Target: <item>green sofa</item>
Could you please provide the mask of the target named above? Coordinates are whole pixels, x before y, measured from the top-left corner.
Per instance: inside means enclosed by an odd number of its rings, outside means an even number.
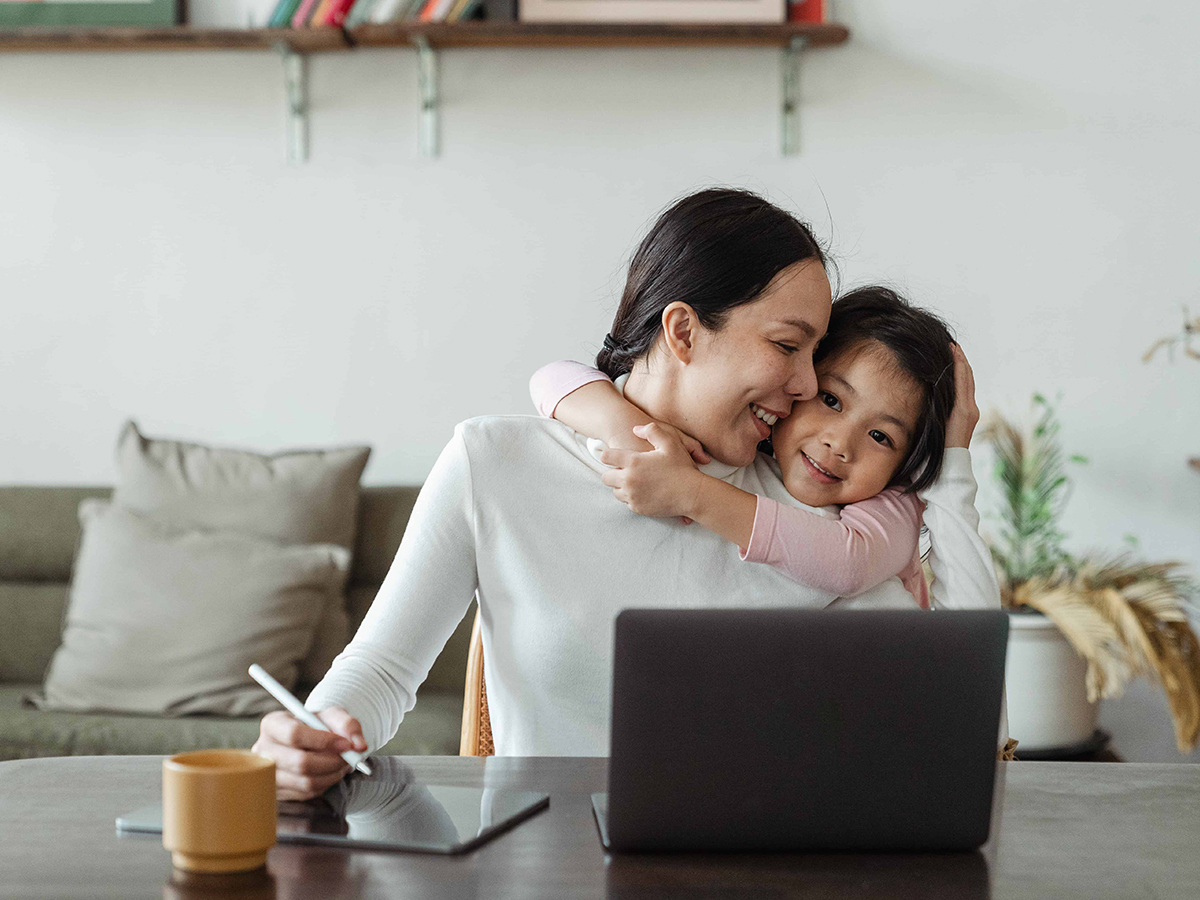
[[[88,714],[40,711],[21,701],[25,694],[38,690],[60,638],[74,555],[81,531],[76,512],[82,498],[108,497],[111,489],[104,488],[0,486],[0,759],[69,755],[164,754],[209,747],[250,747],[258,733],[258,717],[193,716],[176,718],[107,713]],[[419,690],[416,707],[407,714],[396,736],[380,752],[386,754],[458,754],[466,663],[474,610],[473,604]],[[403,486],[362,489],[356,544],[347,597],[352,634],[366,613],[395,554],[419,488]]]

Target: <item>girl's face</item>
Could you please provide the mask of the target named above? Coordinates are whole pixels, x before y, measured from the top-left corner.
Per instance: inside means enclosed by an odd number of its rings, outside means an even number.
[[[770,426],[755,414],[756,409],[769,416],[787,417],[796,401],[814,397],[817,384],[811,355],[826,330],[831,310],[831,289],[822,265],[816,260],[804,260],[777,273],[759,299],[731,310],[722,329],[713,332],[701,327],[695,336],[693,357],[681,371],[670,422],[698,439],[716,460],[739,467],[753,462],[758,444],[770,434]]]
[[[786,488],[793,497],[810,506],[845,505],[870,498],[885,489],[907,454],[919,414],[921,387],[897,366],[889,350],[873,342],[822,362],[817,370],[819,387],[815,397],[800,403],[791,416],[775,425],[772,442]]]

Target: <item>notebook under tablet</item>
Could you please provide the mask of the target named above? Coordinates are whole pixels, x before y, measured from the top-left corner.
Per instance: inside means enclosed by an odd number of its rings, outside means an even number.
[[[424,784],[417,780],[411,768],[394,756],[371,758],[372,776],[352,774],[315,801],[279,804],[277,839],[280,843],[300,843],[368,849],[454,854],[470,851],[550,805],[545,793]],[[162,833],[161,804],[152,804],[125,814],[116,819],[118,833]]]
[[[1007,614],[1000,611],[824,611],[774,610],[625,610],[616,619],[609,792],[592,798],[603,845],[612,850],[970,850],[985,843],[990,827],[1008,628]]]

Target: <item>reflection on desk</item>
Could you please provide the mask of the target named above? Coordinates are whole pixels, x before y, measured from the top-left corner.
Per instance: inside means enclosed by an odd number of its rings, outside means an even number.
[[[873,854],[613,854],[607,858],[605,883],[607,900],[640,900],[647,897],[753,898],[761,900],[786,897],[841,898],[864,900],[988,900],[991,895],[988,862],[982,853],[974,851],[957,853]]]
[[[373,775],[352,774],[313,802],[284,802],[279,805],[278,831],[280,843],[306,843],[371,849],[445,853],[457,853],[472,849],[548,805],[548,795],[535,792],[423,784],[404,761],[393,756],[373,759]]]

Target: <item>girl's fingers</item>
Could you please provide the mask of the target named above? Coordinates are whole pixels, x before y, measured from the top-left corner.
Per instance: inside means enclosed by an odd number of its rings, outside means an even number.
[[[622,468],[627,466],[633,454],[633,451],[623,450],[611,448],[606,448],[601,454],[600,461],[606,465],[618,468]]]
[[[684,435],[684,445],[695,463],[699,465],[703,465],[711,462],[711,457],[704,449],[702,444],[697,440],[687,435]]]

